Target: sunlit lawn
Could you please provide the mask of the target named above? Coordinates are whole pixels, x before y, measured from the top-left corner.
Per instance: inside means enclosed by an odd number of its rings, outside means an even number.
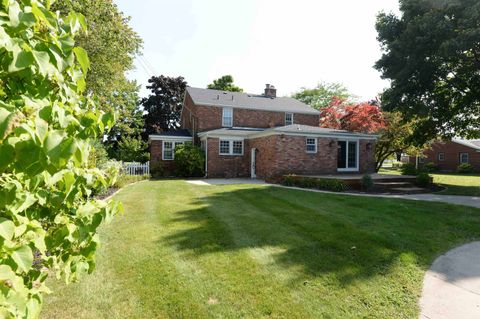
[[[154,181],[128,186],[116,197],[125,204],[125,213],[100,231],[103,245],[98,252],[98,269],[80,283],[66,287],[59,283],[53,283],[54,294],[47,297],[42,318],[301,318],[417,318],[419,310],[418,304],[424,273],[436,256],[457,245],[480,238],[480,210],[446,204],[330,195],[271,187],[246,185],[222,186],[195,186],[182,181]]]
[[[453,195],[480,196],[480,174],[469,174],[447,173],[432,173],[431,175],[434,179],[434,183],[444,186],[447,189],[436,194]],[[386,169],[382,169],[379,173],[394,174],[400,174],[399,170]]]

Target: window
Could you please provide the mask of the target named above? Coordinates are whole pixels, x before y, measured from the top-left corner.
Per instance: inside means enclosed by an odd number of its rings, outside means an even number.
[[[438,161],[445,161],[445,154],[444,152],[440,152],[439,154],[438,152]]]
[[[306,138],[306,152],[309,153],[316,153],[317,151],[317,139],[315,138]]]
[[[418,163],[423,164],[425,162],[425,158],[423,156],[419,156],[418,159]]]
[[[244,146],[243,141],[239,140],[220,140],[219,151],[220,155],[243,155],[243,148]]]
[[[358,141],[338,141],[337,167],[339,171],[358,171]]]
[[[231,108],[223,108],[222,122],[222,126],[227,127],[232,127],[233,125],[233,109]]]
[[[230,153],[230,141],[226,140],[220,140],[220,154],[223,155],[229,155]]]
[[[292,125],[293,123],[293,113],[285,113],[285,125]]]
[[[237,155],[242,155],[243,153],[243,141],[233,141],[233,143],[232,154]]]
[[[184,142],[180,142],[164,141],[163,144],[162,160],[173,160],[174,158],[174,154],[175,148],[176,146],[184,144]]]
[[[470,163],[469,162],[469,153],[460,153],[460,164]]]

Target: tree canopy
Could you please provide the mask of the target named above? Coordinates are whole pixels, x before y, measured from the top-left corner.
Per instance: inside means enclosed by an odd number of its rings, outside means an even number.
[[[207,88],[210,89],[220,90],[234,92],[243,92],[243,89],[235,85],[233,77],[230,75],[225,75],[220,78],[213,81],[213,83],[208,85]]]
[[[353,100],[354,96],[350,94],[346,87],[338,83],[334,83],[322,82],[317,84],[314,88],[301,88],[301,90],[293,94],[292,97],[307,104],[316,109],[319,110],[330,105],[334,97],[344,100]]]
[[[391,86],[382,94],[382,105],[384,109],[400,111],[406,120],[416,119],[415,136],[414,141],[420,144],[438,135],[449,137],[456,135],[469,138],[480,136],[480,2],[475,0],[440,1],[414,0],[400,0],[401,17],[391,13],[380,13],[377,18],[376,27],[383,54],[375,66],[382,74],[383,78],[391,80]]]
[[[142,99],[141,103],[143,106],[146,113],[144,116],[145,124],[144,137],[147,138],[149,134],[155,134],[179,128],[180,126],[180,117],[183,104],[183,100],[187,84],[183,77],[171,77],[160,75],[162,76],[154,76],[147,81],[150,83],[147,87],[152,93],[147,97]]]

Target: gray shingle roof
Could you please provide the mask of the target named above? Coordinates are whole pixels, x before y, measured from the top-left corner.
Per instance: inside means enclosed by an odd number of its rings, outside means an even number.
[[[226,107],[252,109],[268,111],[288,112],[304,114],[309,114],[318,115],[319,112],[306,104],[290,97],[281,97],[271,98],[261,95],[237,92],[228,92],[216,90],[188,87],[187,91],[193,100],[195,104],[200,105]]]
[[[467,140],[457,139],[453,139],[452,141],[459,144],[472,148],[476,150],[480,150],[480,140]]]
[[[180,129],[176,130],[168,131],[157,134],[150,134],[153,136],[162,136],[181,137],[191,137],[191,136],[190,132],[186,129]]]
[[[237,127],[234,127],[230,128],[222,128],[200,133],[198,135],[201,137],[205,135],[212,135],[217,136],[217,135],[241,137],[247,137],[250,135],[261,132],[265,131],[265,129],[259,128],[247,128],[243,127],[235,128]]]
[[[343,136],[356,136],[360,137],[375,138],[379,136],[373,134],[369,134],[355,133],[344,130],[340,130],[334,129],[311,126],[296,124],[284,126],[273,128],[272,130],[277,132],[284,133],[312,134],[328,135]]]

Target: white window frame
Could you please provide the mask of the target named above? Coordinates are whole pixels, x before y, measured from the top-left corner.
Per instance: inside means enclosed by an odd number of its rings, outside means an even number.
[[[162,142],[162,160],[165,161],[173,161],[175,156],[175,149],[177,145],[182,145],[186,143],[186,141],[177,141],[169,140],[165,140],[163,141]],[[165,158],[165,143],[171,143],[172,145],[172,150],[171,148],[172,154],[172,158]]]
[[[424,164],[425,162],[425,157],[421,156],[419,156],[418,159],[418,163],[420,164]]]
[[[465,152],[461,152],[459,155],[459,163],[462,164],[468,164],[469,162],[469,153]],[[462,158],[465,154],[466,156],[466,161],[463,161]]]
[[[306,142],[305,147],[306,153],[312,154],[316,154],[318,149],[318,138],[314,137],[306,137]],[[308,146],[312,146],[312,145],[316,148],[315,149],[314,151],[310,151],[308,150]],[[309,144],[309,140],[314,140],[314,144]]]
[[[285,113],[285,125],[290,125],[294,124],[294,114],[292,113]],[[289,116],[290,114],[291,120],[290,118],[290,123],[287,123],[287,116]]]
[[[446,161],[445,160],[445,152],[439,152],[437,156],[437,160],[440,162]]]
[[[338,168],[337,166],[337,171],[342,172],[358,172],[359,170],[359,153],[360,140],[356,139],[340,139],[336,142],[346,142],[346,168]],[[352,168],[348,166],[349,143],[349,142],[355,142],[356,144],[356,167]]]
[[[243,139],[219,139],[219,155],[226,156],[243,156],[244,154],[244,150],[245,144]],[[241,142],[242,144],[242,150],[241,154],[233,153],[233,146],[234,142]],[[221,150],[221,145],[222,141],[224,142],[228,142],[229,144],[229,152],[227,153],[222,153]]]
[[[224,107],[222,110],[222,127],[233,127],[233,108],[228,107]],[[226,123],[225,119],[229,117],[226,116],[226,111],[229,111],[230,113],[230,123]]]

